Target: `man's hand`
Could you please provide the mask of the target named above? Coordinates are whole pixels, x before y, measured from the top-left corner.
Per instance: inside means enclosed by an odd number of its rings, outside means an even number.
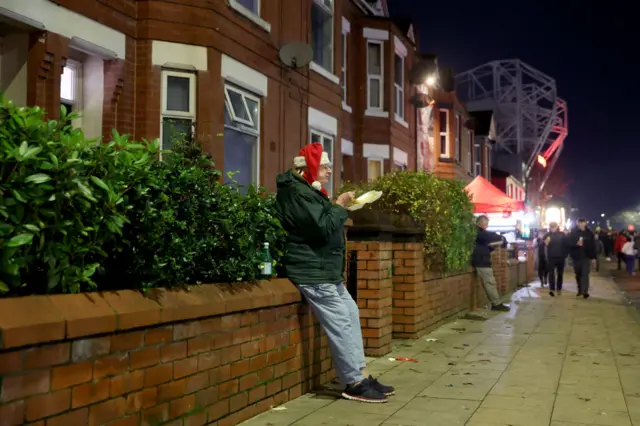
[[[337,198],[336,203],[342,207],[346,207],[352,204],[355,198],[355,192],[351,191],[342,194]]]

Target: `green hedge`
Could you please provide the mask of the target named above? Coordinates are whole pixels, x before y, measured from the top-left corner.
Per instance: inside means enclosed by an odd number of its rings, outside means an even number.
[[[220,175],[209,156],[203,155],[195,142],[186,140],[178,143],[172,153],[163,153],[163,161],[158,161],[158,142],[135,143],[115,132],[110,143],[86,139],[81,131],[68,125],[74,117],[64,112],[61,121],[46,121],[40,108],[19,108],[5,101],[0,109],[0,294],[5,296],[130,288],[168,287],[201,282],[223,282],[250,281],[257,278],[259,261],[257,255],[264,242],[270,242],[276,263],[282,254],[284,232],[273,214],[273,197],[256,188],[239,188],[218,183]]]
[[[426,268],[436,272],[454,272],[468,268],[475,238],[476,230],[474,223],[473,206],[462,182],[439,178],[427,172],[403,171],[395,171],[369,183],[358,185],[345,185],[344,190],[355,189],[358,195],[370,190],[378,190],[383,192],[382,198],[368,208],[376,209],[389,213],[409,216],[419,226],[424,228],[424,249]]]

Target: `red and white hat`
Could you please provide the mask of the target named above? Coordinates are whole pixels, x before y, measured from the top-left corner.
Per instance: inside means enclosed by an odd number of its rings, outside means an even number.
[[[314,188],[325,193],[327,192],[323,190],[322,185],[317,179],[318,172],[320,165],[330,165],[331,162],[327,153],[323,151],[323,146],[319,143],[314,143],[307,145],[300,150],[300,156],[294,158],[294,166],[296,169],[307,168],[308,172],[303,174],[303,176],[308,183]]]

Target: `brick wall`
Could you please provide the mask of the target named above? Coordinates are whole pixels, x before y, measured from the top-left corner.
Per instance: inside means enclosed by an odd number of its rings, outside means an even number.
[[[392,282],[391,278],[392,272],[392,244],[388,242],[349,242],[348,247],[349,252],[356,252],[357,260],[357,303],[360,310],[360,318],[365,350],[365,354],[372,356],[381,356],[391,352],[392,336]]]
[[[332,379],[332,366],[325,338],[293,285],[286,281],[273,281],[252,287],[210,286],[207,290],[177,293],[165,292],[161,303],[141,297],[139,293],[125,292],[98,297],[94,295],[71,295],[0,300],[0,321],[3,339],[0,348],[0,426],[23,425],[73,426],[92,425],[154,425],[165,424],[189,426],[211,424],[232,426],[298,396]],[[225,312],[215,315],[205,315],[221,309]]]

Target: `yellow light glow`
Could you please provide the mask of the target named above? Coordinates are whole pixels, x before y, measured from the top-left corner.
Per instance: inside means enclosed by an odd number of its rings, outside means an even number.
[[[429,76],[426,80],[426,84],[429,86],[433,86],[435,83],[435,77],[433,76]]]
[[[546,223],[554,222],[558,223],[562,223],[562,216],[559,208],[554,207],[552,207],[545,210],[545,219]]]

